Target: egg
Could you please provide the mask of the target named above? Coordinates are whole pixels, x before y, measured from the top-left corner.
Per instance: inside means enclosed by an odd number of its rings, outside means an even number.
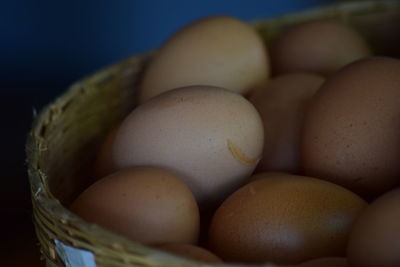
[[[300,167],[299,151],[301,130],[306,109],[312,97],[322,84],[324,80],[322,76],[311,73],[300,72],[285,74],[272,78],[266,87],[259,88],[250,94],[249,100],[257,109],[263,121],[265,140],[264,144],[263,155],[257,167],[257,171],[282,171],[295,173],[299,173]]]
[[[309,107],[304,123],[301,146],[301,157],[305,175],[312,176],[328,180],[346,187],[369,199],[383,193],[400,184],[400,166],[398,162],[400,155],[400,92],[399,88],[400,80],[400,60],[382,57],[373,57],[355,62],[343,68],[325,82],[315,95]]]
[[[94,178],[94,180],[97,180],[102,178],[114,172],[115,171],[115,167],[112,158],[112,149],[117,131],[118,128],[113,128],[107,135],[105,139],[99,149],[94,166],[93,174]]]
[[[296,266],[299,267],[346,267],[348,266],[347,261],[347,259],[342,257],[325,257],[327,258],[323,258],[315,259],[311,260],[298,265]]]
[[[194,244],[198,241],[199,227],[199,210],[193,195],[187,186],[171,173],[160,168],[142,167],[137,167],[121,170],[98,181],[85,190],[71,205],[70,210],[90,223],[94,223],[132,240],[148,245],[177,242]]]
[[[263,41],[256,31],[250,25],[235,18],[227,16],[214,16],[198,20],[188,25],[172,36],[157,52],[144,74],[139,90],[139,99],[141,103],[165,91],[184,86],[199,85],[206,85],[226,88],[244,94],[252,88],[266,83],[269,76],[269,57]]]
[[[354,61],[371,55],[372,53],[367,43],[361,35],[350,26],[331,19],[322,19],[303,22],[292,25],[278,35],[270,44],[271,64],[274,74],[279,74],[298,71],[308,71],[318,73],[324,75],[329,75],[335,72],[340,68]]]
[[[243,184],[246,179],[254,170],[261,156],[264,135],[262,121],[254,106],[241,95],[225,89],[206,86],[191,86],[172,90],[164,93],[138,106],[122,123],[117,133],[113,149],[113,159],[117,168],[146,165],[163,167],[173,172],[187,184],[194,194],[201,206],[213,206]]]
[[[269,171],[267,172],[257,172],[250,176],[246,183],[248,183],[252,182],[256,180],[270,177],[283,176],[284,176],[290,173],[274,171]]]
[[[400,266],[400,187],[381,196],[370,204],[357,220],[354,226],[349,239],[348,250],[347,250],[350,266],[361,267]]]
[[[157,247],[162,250],[170,253],[175,255],[190,259],[204,263],[222,263],[222,260],[214,254],[207,250],[201,247],[189,244],[169,243],[171,244],[164,244]]]
[[[244,186],[228,197],[216,211],[211,223],[209,233],[209,249],[224,260],[230,262],[263,263],[272,262],[276,264],[296,264],[316,258],[325,257],[341,257],[345,255],[347,240],[352,225],[354,221],[366,206],[366,202],[350,191],[340,186],[318,179],[287,174],[258,179]]]

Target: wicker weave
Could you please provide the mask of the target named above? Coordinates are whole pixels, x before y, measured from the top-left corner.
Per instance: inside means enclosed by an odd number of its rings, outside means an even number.
[[[141,72],[151,57],[151,53],[130,58],[81,80],[75,84],[65,93],[44,109],[35,119],[27,144],[28,170],[30,179],[34,214],[34,223],[42,254],[48,266],[65,266],[55,251],[55,239],[72,246],[94,252],[97,266],[175,266],[206,266],[193,261],[169,255],[128,240],[93,224],[88,224],[64,208],[90,183],[89,169],[93,166],[96,150],[107,132],[135,107],[135,87],[140,80]],[[337,18],[356,27],[369,41],[377,54],[384,55],[400,56],[400,36],[398,32],[400,21],[400,1],[390,1],[378,0],[368,1],[348,2],[267,20],[254,21],[254,25],[267,43],[283,28],[289,24],[316,18]]]

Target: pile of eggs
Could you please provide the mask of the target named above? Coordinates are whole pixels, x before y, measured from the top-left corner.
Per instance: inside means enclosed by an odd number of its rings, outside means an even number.
[[[69,209],[85,220],[102,226],[137,242],[184,257],[207,263],[272,263],[282,266],[400,266],[400,60],[392,58],[375,56],[362,36],[349,26],[334,20],[315,20],[292,25],[283,31],[266,47],[258,33],[249,25],[233,17],[215,16],[196,21],[173,35],[158,51],[144,72],[138,91],[139,104],[107,138],[101,148],[93,171],[96,181],[73,202]]]

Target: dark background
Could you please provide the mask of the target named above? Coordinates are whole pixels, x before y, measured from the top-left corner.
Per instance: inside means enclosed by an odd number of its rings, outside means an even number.
[[[39,110],[67,88],[71,83],[101,68],[127,57],[156,48],[170,35],[184,25],[198,18],[209,15],[222,14],[231,15],[247,21],[280,15],[328,3],[328,0],[298,0],[276,1],[254,0],[240,1],[234,0],[213,1],[209,0],[195,1],[179,0],[153,1],[120,0],[112,1],[98,0],[64,1],[17,0],[0,3],[0,113],[2,150],[0,161],[2,166],[0,208],[2,222],[0,266],[41,266],[31,221],[31,209],[29,187],[26,173],[24,148],[26,136],[31,126],[33,109]]]

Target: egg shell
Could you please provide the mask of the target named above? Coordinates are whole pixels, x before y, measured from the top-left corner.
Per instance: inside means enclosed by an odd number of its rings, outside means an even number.
[[[93,176],[95,181],[96,181],[106,176],[111,174],[116,171],[115,168],[112,157],[112,149],[118,128],[113,128],[107,135],[97,154],[96,160],[94,165]]]
[[[325,80],[322,76],[316,74],[299,72],[295,73],[284,74],[271,79],[267,86],[256,90],[249,96],[249,100],[257,109],[263,121],[264,129],[264,144],[263,155],[257,167],[257,171],[282,171],[295,173],[299,173],[300,169],[300,161],[299,157],[300,143],[300,136],[306,109],[312,97]]]
[[[235,18],[227,16],[214,16],[198,20],[185,27],[172,36],[157,52],[145,72],[139,91],[139,101],[143,102],[156,95],[175,88],[194,85],[206,85],[226,88],[244,94],[254,87],[265,84],[269,77],[269,58],[264,44],[260,36],[250,25]]]
[[[297,265],[297,267],[346,267],[348,266],[347,261],[347,259],[343,257],[325,257],[327,258],[323,258],[315,259],[305,262],[301,264]]]
[[[324,75],[329,75],[335,72],[340,68],[354,61],[371,55],[372,53],[367,43],[359,33],[350,26],[338,21],[330,19],[322,19],[303,22],[292,25],[278,35],[270,44],[271,64],[274,75],[291,72],[302,71],[308,71],[318,73]]]
[[[89,222],[97,224],[133,240],[148,245],[177,242],[194,244],[198,241],[199,225],[199,210],[194,197],[188,187],[172,174],[162,169],[146,167],[138,167],[125,169],[99,180],[84,191],[72,204],[70,210]]]
[[[201,247],[188,244],[173,243],[169,244],[164,244],[157,247],[157,248],[175,255],[194,260],[199,262],[206,263],[222,263],[222,260],[214,254],[207,250]]]
[[[356,221],[350,236],[347,250],[350,266],[361,267],[400,266],[400,187],[381,196],[373,202],[367,208]]]
[[[268,171],[266,172],[259,172],[255,173],[248,178],[247,183],[249,183],[259,179],[262,179],[270,177],[283,176],[290,174],[286,172]]]
[[[296,264],[316,258],[325,257],[341,257],[345,255],[348,236],[351,227],[355,219],[366,206],[366,202],[356,195],[343,187],[318,179],[287,174],[283,174],[253,181],[236,191],[217,209],[212,220],[209,233],[209,248],[225,261],[234,262],[259,263],[272,262],[276,264]]]
[[[400,60],[382,57],[373,57],[360,60],[345,67],[327,80],[317,92],[309,106],[303,129],[301,148],[301,157],[305,175],[321,178],[342,185],[367,198],[372,198],[387,191],[400,184],[400,165],[397,161],[400,157],[400,74]]]
[[[123,122],[118,131],[113,149],[113,158],[117,168],[145,165],[158,166],[171,170],[187,184],[201,205],[206,206],[214,204],[221,200],[242,185],[255,168],[260,158],[263,145],[263,127],[261,119],[254,106],[242,96],[231,91],[220,88],[204,86],[193,86],[168,91],[138,106]]]

